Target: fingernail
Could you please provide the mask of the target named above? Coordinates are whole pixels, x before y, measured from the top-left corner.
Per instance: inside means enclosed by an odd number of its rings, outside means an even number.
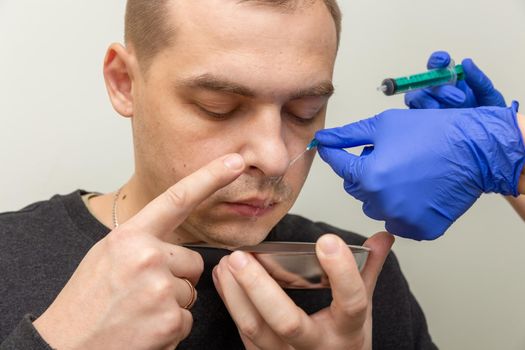
[[[234,270],[238,271],[244,268],[248,263],[248,259],[245,253],[240,251],[235,251],[237,252],[232,253],[228,259],[229,266],[233,268]]]
[[[340,247],[339,241],[333,236],[328,235],[320,238],[319,242],[319,246],[322,253],[327,256],[331,256],[337,254],[339,250],[339,245]]]
[[[243,159],[240,155],[236,154],[233,154],[224,159],[224,163],[226,167],[232,170],[237,170],[242,168],[244,164],[244,160]]]

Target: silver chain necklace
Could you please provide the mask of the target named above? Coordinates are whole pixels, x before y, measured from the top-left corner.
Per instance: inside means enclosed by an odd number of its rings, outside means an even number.
[[[119,224],[118,219],[118,215],[117,211],[118,207],[118,201],[122,188],[119,188],[116,192],[114,196],[112,210],[112,216],[114,229],[118,228]]]

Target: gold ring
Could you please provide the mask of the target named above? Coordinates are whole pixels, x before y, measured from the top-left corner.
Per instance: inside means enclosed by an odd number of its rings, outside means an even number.
[[[190,288],[191,292],[191,296],[189,301],[183,308],[187,310],[191,309],[196,301],[197,297],[197,294],[195,288],[190,281],[186,278],[180,278],[187,283]]]

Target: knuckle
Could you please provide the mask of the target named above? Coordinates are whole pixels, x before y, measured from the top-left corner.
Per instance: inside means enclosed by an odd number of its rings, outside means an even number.
[[[366,215],[371,218],[375,220],[383,220],[385,219],[384,215],[380,209],[379,206],[374,203],[372,203],[369,201],[365,201],[363,204],[362,209],[365,214]]]
[[[251,340],[255,340],[258,336],[260,333],[261,328],[262,324],[260,320],[255,319],[251,318],[247,318],[247,319],[240,321],[238,327],[240,332],[249,339]]]
[[[203,176],[205,177],[206,181],[211,183],[216,181],[221,178],[221,174],[220,173],[217,169],[216,167],[207,167],[202,169],[203,171]]]
[[[159,266],[164,263],[164,257],[161,251],[156,248],[152,247],[143,247],[137,255],[135,263],[136,268],[140,270],[146,270],[154,268]]]
[[[302,327],[301,320],[299,316],[294,316],[286,315],[280,325],[276,330],[279,335],[286,339],[292,339],[296,338],[301,335],[302,331]]]
[[[130,229],[124,226],[122,226],[115,229],[109,233],[106,237],[106,241],[110,249],[116,248],[120,248],[122,246],[123,242],[127,241],[131,235]]]
[[[173,284],[166,278],[159,278],[156,282],[151,284],[150,291],[152,299],[158,301],[167,300],[171,301],[175,296],[175,292]]]
[[[370,169],[369,168],[369,172],[362,180],[362,186],[367,192],[371,192],[375,193],[379,192],[382,188],[385,181],[389,175],[389,170],[383,166],[379,165]]]
[[[248,290],[254,290],[258,288],[260,286],[261,282],[261,275],[258,273],[249,273],[251,274],[247,274],[241,279],[245,280],[240,283]]]
[[[183,208],[187,206],[188,202],[188,194],[186,190],[181,186],[176,185],[174,186],[169,188],[166,192],[166,197],[169,202],[170,200],[170,204],[178,208]]]
[[[125,252],[132,257],[138,256],[136,252],[140,252],[145,251],[145,247],[149,246],[151,242],[146,235],[137,235],[135,231],[131,228],[125,226],[121,226],[108,234],[105,239],[107,247],[110,251]]]
[[[364,290],[360,290],[355,293],[361,296],[353,298],[341,304],[340,308],[343,313],[347,315],[352,316],[361,314],[365,313],[368,309],[369,303],[368,299]]]
[[[126,270],[135,270],[144,266],[144,262],[151,261],[151,255],[154,255],[151,241],[144,235],[139,235],[135,234],[128,228],[120,228],[121,227],[111,232],[102,240],[103,248],[107,254],[121,263]]]
[[[178,338],[179,335],[185,331],[185,327],[180,309],[174,308],[164,314],[163,321],[158,330],[159,334],[158,335],[162,337],[169,338]]]

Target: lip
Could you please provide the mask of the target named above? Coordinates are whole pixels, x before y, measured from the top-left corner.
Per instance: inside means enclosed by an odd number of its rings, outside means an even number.
[[[242,216],[249,217],[259,217],[263,216],[272,211],[277,203],[270,199],[261,199],[253,198],[255,199],[250,199],[233,202],[225,202],[226,206],[233,211]]]
[[[249,198],[251,199],[239,200],[234,202],[230,202],[228,203],[246,205],[262,209],[272,206],[276,204],[276,201],[270,198]]]

